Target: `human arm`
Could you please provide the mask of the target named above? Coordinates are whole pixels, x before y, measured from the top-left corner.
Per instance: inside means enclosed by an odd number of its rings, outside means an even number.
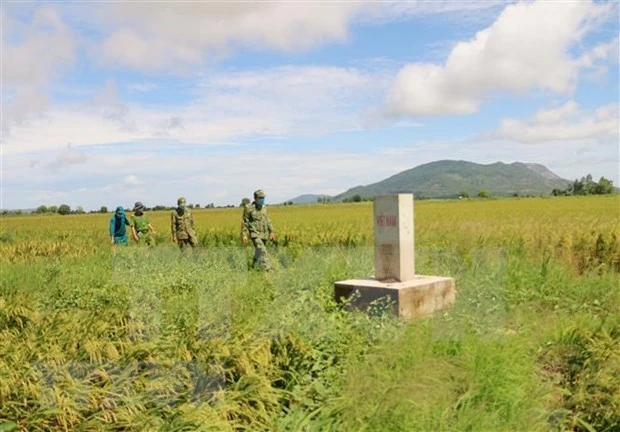
[[[249,231],[248,227],[249,223],[249,212],[247,207],[244,207],[243,216],[242,214],[241,231],[242,243],[247,246],[248,241]]]
[[[175,244],[177,241],[176,233],[175,220],[175,215],[173,210],[171,213],[171,228],[172,240]]]
[[[273,227],[273,224],[270,217],[268,215],[267,217],[267,227],[269,236],[269,240],[274,241],[276,240],[276,235],[275,231]]]
[[[137,242],[139,241],[137,233],[135,226],[135,220],[132,218],[130,222],[130,225],[133,239]]]
[[[111,240],[111,244],[114,244],[115,225],[114,217],[112,217],[109,222],[109,231]]]

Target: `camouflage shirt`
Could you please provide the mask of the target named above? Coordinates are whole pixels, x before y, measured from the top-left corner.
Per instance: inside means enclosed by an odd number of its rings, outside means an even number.
[[[193,217],[189,210],[185,209],[184,213],[180,214],[176,209],[171,212],[171,229],[172,235],[181,240],[186,240],[191,237],[195,237],[196,235],[194,228],[194,224]]]
[[[243,214],[241,229],[242,235],[245,235],[251,238],[255,238],[268,239],[270,234],[274,234],[274,231],[270,217],[267,213],[267,208],[263,205],[259,210],[257,207],[255,202],[245,206]]]

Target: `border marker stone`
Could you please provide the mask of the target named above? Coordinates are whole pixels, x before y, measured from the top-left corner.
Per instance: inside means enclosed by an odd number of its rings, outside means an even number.
[[[455,302],[456,292],[454,279],[449,277],[422,275],[415,274],[414,236],[414,215],[413,194],[396,194],[398,195],[378,196],[374,200],[375,274],[373,278],[353,279],[335,282],[335,297],[338,302],[349,298],[356,293],[349,306],[360,309],[366,309],[375,301],[388,296],[391,301],[396,315],[405,319],[411,319],[432,314],[434,312],[449,306]]]

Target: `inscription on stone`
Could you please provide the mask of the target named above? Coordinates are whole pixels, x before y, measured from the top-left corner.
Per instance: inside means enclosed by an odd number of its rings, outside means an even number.
[[[384,215],[382,214],[378,216],[377,215],[376,222],[377,227],[396,227],[398,219],[396,215]]]
[[[374,207],[375,237],[375,271],[377,280],[386,281],[404,281],[412,279],[414,275],[413,222],[413,199],[411,195],[401,194],[392,196],[380,196],[375,198]]]

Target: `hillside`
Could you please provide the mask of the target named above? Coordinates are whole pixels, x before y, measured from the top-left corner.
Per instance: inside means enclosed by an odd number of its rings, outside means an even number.
[[[530,195],[549,195],[554,188],[565,188],[570,181],[561,178],[542,165],[517,162],[509,164],[499,162],[487,165],[479,164],[465,161],[443,160],[421,165],[399,173],[379,182],[364,186],[356,186],[337,196],[333,200],[338,201],[358,195],[362,197],[371,197],[382,194],[397,193],[412,193],[419,198],[446,198],[457,197],[465,192],[474,197],[482,190],[486,190],[492,196],[510,196],[516,193],[521,196]]]
[[[295,204],[306,204],[317,203],[318,198],[329,198],[329,199],[333,198],[327,195],[313,194],[304,194],[291,199],[286,201],[287,202],[292,202]]]

